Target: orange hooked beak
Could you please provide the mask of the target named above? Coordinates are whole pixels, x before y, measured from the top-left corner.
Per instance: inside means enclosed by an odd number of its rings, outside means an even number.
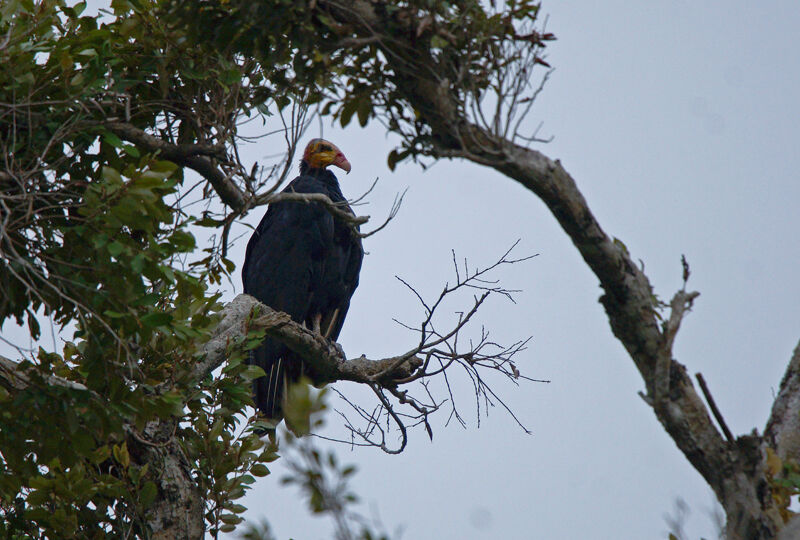
[[[342,152],[338,152],[333,160],[332,165],[336,166],[340,168],[348,173],[348,175],[351,170],[351,165]]]

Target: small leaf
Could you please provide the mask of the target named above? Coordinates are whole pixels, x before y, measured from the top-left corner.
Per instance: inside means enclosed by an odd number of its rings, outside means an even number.
[[[162,312],[152,312],[145,315],[140,318],[140,322],[146,327],[153,328],[169,324],[173,318],[170,314]]]
[[[130,465],[130,456],[127,448],[127,444],[123,442],[122,446],[118,445],[114,445],[113,450],[113,454],[116,461],[126,468]]]
[[[34,339],[38,339],[41,331],[39,323],[34,314],[29,310],[27,312],[27,323],[31,337]]]
[[[123,143],[121,139],[115,134],[109,131],[105,131],[102,136],[103,140],[107,143],[114,147],[119,148],[123,148]]]
[[[222,419],[217,419],[214,423],[210,431],[209,436],[209,440],[215,440],[219,438],[222,432],[224,425]]]
[[[110,457],[111,453],[111,449],[106,445],[97,448],[93,451],[90,459],[94,464],[98,464],[104,462]]]
[[[369,117],[372,112],[372,104],[369,96],[365,95],[359,101],[357,112],[359,123],[362,127],[366,127]]]
[[[117,241],[115,241],[108,245],[107,250],[113,257],[117,257],[125,249],[124,245]]]
[[[152,505],[153,501],[154,502],[158,492],[156,485],[153,481],[149,481],[144,484],[139,494],[139,497],[142,505],[146,508]]]
[[[220,515],[220,520],[224,523],[229,524],[233,524],[233,525],[241,523],[243,520],[243,518],[234,514],[229,514],[228,513]]]
[[[126,144],[122,147],[126,153],[132,157],[137,158],[141,157],[140,156],[140,152],[135,146]]]
[[[260,463],[256,463],[258,464],[253,465],[251,469],[252,474],[259,477],[263,477],[269,475],[270,473],[269,469],[264,465]]]
[[[442,49],[448,46],[448,42],[442,37],[437,34],[437,35],[432,36],[431,41],[430,39],[431,48],[435,48]]]
[[[346,127],[356,110],[359,105],[359,100],[354,98],[346,102],[340,110],[339,118],[342,127]]]
[[[237,514],[245,512],[248,508],[243,505],[234,503],[230,503],[225,505],[225,508]]]

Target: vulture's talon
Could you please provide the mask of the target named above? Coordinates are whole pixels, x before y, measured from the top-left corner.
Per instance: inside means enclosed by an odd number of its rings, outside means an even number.
[[[342,346],[337,342],[332,340],[329,340],[331,344],[335,349],[337,353],[342,359],[346,359],[346,355],[344,350]]]

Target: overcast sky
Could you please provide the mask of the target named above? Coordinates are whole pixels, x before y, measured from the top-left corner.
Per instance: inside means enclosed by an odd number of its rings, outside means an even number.
[[[392,321],[393,316],[410,323],[420,320],[419,305],[394,277],[398,274],[430,298],[452,277],[451,249],[475,265],[489,264],[519,238],[519,255],[538,253],[539,257],[497,273],[506,287],[522,289],[515,304],[496,299],[486,306],[479,319],[501,343],[533,336],[517,363],[524,375],[552,381],[548,384],[494,385],[533,435],[526,435],[504,411],[495,409],[477,426],[469,380],[455,378],[456,398],[469,426],[445,425],[446,413],[433,420],[434,442],[422,430],[412,432],[407,450],[400,456],[336,445],[340,459],[360,467],[354,483],[367,515],[377,513],[389,532],[402,527],[404,539],[643,539],[667,537],[664,516],[681,497],[693,510],[686,527],[689,538],[712,537],[712,492],[679,451],[637,393],[644,386],[631,360],[610,332],[596,280],[550,214],[534,195],[497,173],[472,164],[443,161],[426,171],[407,163],[391,173],[384,163],[394,143],[379,127],[338,129],[326,125],[322,132],[315,126],[306,138],[322,135],[338,144],[353,165],[352,173],[339,175],[345,196],[359,196],[379,176],[380,183],[359,212],[382,220],[397,192],[410,188],[400,213],[385,231],[366,240],[367,257],[340,341],[349,356],[384,357],[410,349],[414,337]],[[575,179],[605,231],[623,241],[664,300],[681,286],[680,254],[685,254],[693,270],[689,286],[702,293],[676,338],[675,355],[693,373],[702,371],[729,426],[736,435],[763,428],[780,377],[800,334],[800,242],[799,238],[800,164],[800,52],[796,44],[800,5],[796,0],[764,2],[724,1],[544,2],[557,41],[549,45],[547,59],[556,69],[528,119],[531,130],[543,121],[542,133],[555,139],[538,149],[562,162]],[[329,520],[310,516],[296,490],[278,485],[284,470],[279,460],[247,496],[248,520],[267,516],[278,539],[324,539],[333,536]],[[249,148],[243,159],[252,162],[283,151],[278,139]],[[336,387],[369,403],[369,396],[353,384]],[[241,265],[246,236],[230,254]],[[242,291],[238,275],[227,299]],[[246,221],[255,226],[263,212],[257,209]]]
[[[461,379],[456,396],[471,425],[465,429],[436,420],[432,444],[423,432],[413,432],[407,451],[393,457],[372,449],[337,449],[341,459],[360,466],[354,485],[369,513],[376,508],[386,528],[404,527],[403,538],[625,539],[666,538],[665,513],[672,511],[676,498],[685,498],[692,511],[686,527],[689,538],[712,537],[712,492],[675,446],[637,393],[644,386],[629,357],[612,335],[598,299],[601,293],[596,280],[543,204],[513,181],[473,164],[441,162],[426,172],[409,163],[390,173],[384,160],[393,143],[379,127],[336,129],[326,126],[322,134],[337,143],[354,165],[350,176],[339,175],[346,196],[360,195],[377,175],[381,180],[369,206],[358,209],[377,218],[385,214],[396,191],[411,188],[399,216],[386,231],[368,239],[361,277],[340,341],[349,355],[385,356],[409,349],[413,338],[390,320],[395,316],[413,322],[420,316],[413,299],[392,276],[400,275],[431,296],[451,277],[450,249],[475,264],[489,263],[519,237],[521,253],[540,253],[536,259],[497,274],[506,286],[523,289],[516,304],[492,301],[480,318],[500,341],[533,335],[529,348],[518,361],[527,376],[552,380],[550,384],[497,385],[532,434],[528,436],[497,408],[476,427],[469,385]],[[624,241],[635,260],[641,259],[659,295],[668,300],[681,283],[680,255],[685,253],[693,271],[689,286],[702,293],[676,339],[675,356],[693,373],[702,372],[735,435],[763,428],[776,387],[800,333],[800,250],[798,209],[800,157],[800,54],[796,43],[800,4],[790,0],[760,3],[739,1],[545,2],[549,29],[559,38],[548,47],[548,60],[556,70],[528,120],[531,128],[544,121],[542,134],[556,137],[540,149],[570,171],[606,232]],[[310,517],[294,489],[278,487],[279,466],[247,496],[248,518],[268,516],[279,539],[329,538],[333,529],[327,520]],[[363,395],[353,384],[337,386],[349,395]],[[275,150],[254,148],[251,160]],[[258,211],[247,219],[254,224],[262,217]]]

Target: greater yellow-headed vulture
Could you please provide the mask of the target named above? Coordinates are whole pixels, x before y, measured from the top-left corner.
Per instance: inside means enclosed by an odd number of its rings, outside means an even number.
[[[271,203],[265,215],[249,240],[242,272],[244,291],[274,309],[289,314],[292,319],[332,340],[338,337],[348,310],[351,297],[357,287],[363,256],[361,240],[349,225],[336,218],[321,204],[289,201]],[[260,347],[252,351],[249,362],[265,370],[265,375],[254,381],[254,402],[268,424],[275,425],[282,419],[287,385],[299,378],[303,371],[302,361],[283,344],[267,337]],[[349,172],[352,166],[335,145],[323,139],[313,139],[308,143],[300,164],[300,175],[288,184],[284,192],[325,194],[345,211],[353,213],[341,192],[336,176],[326,167],[332,165]]]

